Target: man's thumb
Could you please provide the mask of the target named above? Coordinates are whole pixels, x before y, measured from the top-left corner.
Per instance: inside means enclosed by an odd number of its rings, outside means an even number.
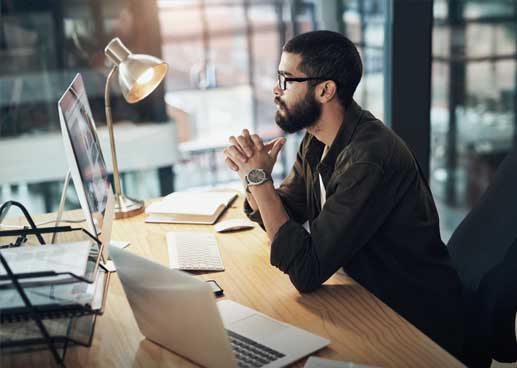
[[[274,141],[273,145],[270,151],[270,153],[273,159],[276,161],[279,153],[286,141],[287,140],[283,137],[281,137]]]
[[[264,147],[268,153],[269,153],[274,145],[278,140],[282,138],[283,137],[277,137],[279,138],[275,138],[265,144]]]

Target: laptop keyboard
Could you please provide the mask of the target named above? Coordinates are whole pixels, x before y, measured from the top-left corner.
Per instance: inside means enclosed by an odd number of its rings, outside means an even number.
[[[285,355],[277,351],[271,349],[245,337],[229,330],[227,330],[231,345],[238,363],[238,367],[243,368],[253,367],[253,368],[265,366],[266,365],[285,356]]]
[[[168,246],[169,263],[170,268],[183,270],[196,271],[224,271],[224,265],[218,249],[218,245],[215,236],[211,233],[189,232],[168,232],[166,235]]]

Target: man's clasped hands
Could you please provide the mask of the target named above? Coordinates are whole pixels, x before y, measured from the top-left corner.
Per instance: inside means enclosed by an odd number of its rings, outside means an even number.
[[[287,140],[283,137],[278,137],[265,144],[262,139],[256,134],[250,134],[248,130],[244,129],[241,135],[228,137],[230,145],[224,149],[225,162],[230,169],[237,172],[242,180],[253,169],[262,169],[271,175],[274,166],[277,160],[279,153]]]

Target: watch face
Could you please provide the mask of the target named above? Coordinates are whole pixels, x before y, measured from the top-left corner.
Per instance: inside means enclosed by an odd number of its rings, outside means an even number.
[[[255,169],[253,170],[251,170],[248,175],[248,179],[250,183],[260,183],[266,179],[266,176],[264,171],[263,170]]]

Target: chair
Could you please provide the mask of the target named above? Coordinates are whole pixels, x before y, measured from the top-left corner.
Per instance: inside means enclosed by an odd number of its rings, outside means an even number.
[[[503,362],[513,362],[517,360],[517,344],[515,328],[515,317],[517,308],[517,150],[507,155],[499,167],[490,185],[478,202],[454,232],[448,244],[449,252],[457,270],[465,291],[466,323],[466,336],[462,359],[468,367],[489,367],[492,359]]]

